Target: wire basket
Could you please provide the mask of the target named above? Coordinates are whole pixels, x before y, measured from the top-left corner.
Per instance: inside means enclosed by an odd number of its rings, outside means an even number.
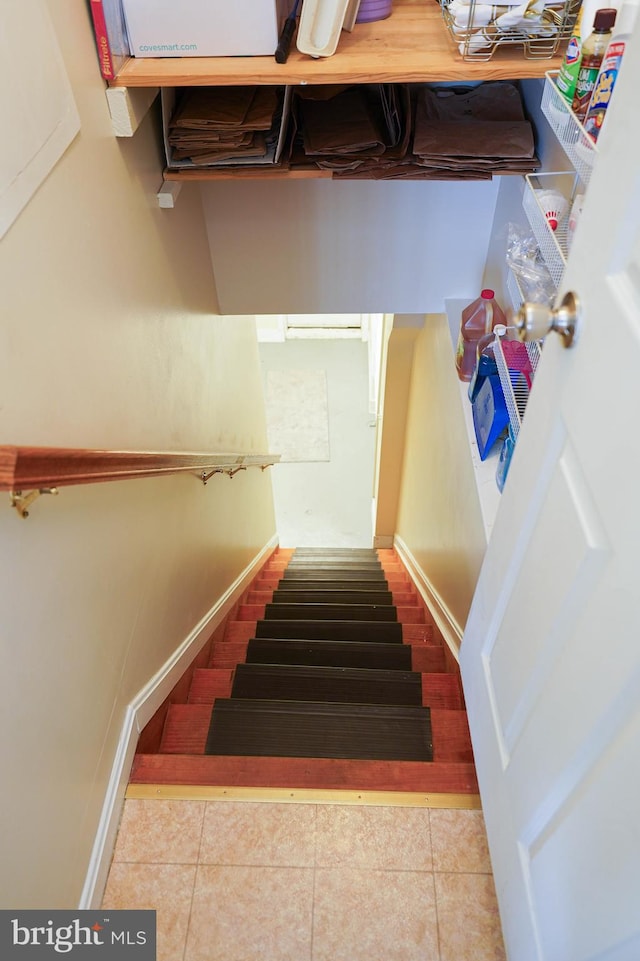
[[[526,185],[523,195],[523,207],[542,256],[557,289],[563,276],[568,250],[568,214],[559,221],[555,230],[551,229],[547,215],[539,199],[543,191],[556,190],[562,194],[567,204],[567,214],[571,209],[580,181],[577,174],[572,172],[552,172],[525,176]]]
[[[553,131],[586,188],[589,181],[597,153],[596,145],[573,112],[556,86],[557,71],[546,72],[541,108]]]
[[[521,345],[521,349],[526,349],[529,361],[526,377],[517,369],[509,367],[503,350],[501,338],[496,336],[494,355],[505,402],[509,415],[509,419],[514,441],[518,435],[530,393],[533,380],[541,354],[541,343],[534,341]]]
[[[506,275],[506,286],[511,308],[516,314],[526,299],[521,288],[519,280],[514,271],[508,268]]]
[[[559,0],[534,0],[527,6],[526,15],[521,12],[521,6],[498,7],[470,0],[440,0],[444,21],[450,35],[463,59],[469,61],[489,61],[499,48],[516,44],[522,46],[524,59],[549,59],[555,55],[561,42],[571,38],[581,0]]]

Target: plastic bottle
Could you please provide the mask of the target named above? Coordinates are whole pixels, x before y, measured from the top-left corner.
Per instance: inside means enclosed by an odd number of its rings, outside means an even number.
[[[571,108],[582,57],[582,45],[592,31],[595,13],[602,0],[583,0],[579,10],[558,76],[556,80],[556,87],[567,103]]]
[[[616,21],[616,30],[606,50],[594,87],[584,122],[584,126],[594,142],[598,139],[620,68],[627,42],[633,30],[640,6],[640,0],[626,0]]]
[[[582,46],[582,58],[572,104],[572,111],[581,122],[585,118],[589,105],[594,87],[603,59],[612,36],[612,29],[615,23],[617,12],[616,8],[601,8],[596,12],[593,31]]]
[[[481,336],[476,345],[476,360],[474,370],[469,383],[468,394],[469,400],[473,403],[485,378],[497,373],[497,366],[494,349],[497,337],[504,337],[507,333],[507,328],[503,325],[496,323],[493,330]]]
[[[572,104],[582,57],[582,22],[585,9],[583,4],[580,9],[565,54],[556,82],[557,90],[564,98],[569,106]]]
[[[456,353],[456,366],[460,380],[470,381],[476,366],[476,355],[477,343],[482,336],[492,331],[496,324],[502,324],[506,326],[506,319],[502,310],[495,300],[494,290],[488,288],[481,291],[481,295],[463,310],[461,316],[461,322]]]

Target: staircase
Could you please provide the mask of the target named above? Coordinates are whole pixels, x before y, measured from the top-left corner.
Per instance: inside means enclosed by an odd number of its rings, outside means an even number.
[[[279,549],[261,571],[219,637],[215,637],[166,704],[141,735],[130,778],[132,784],[331,789],[477,794],[478,790],[457,665],[394,551],[357,550]]]

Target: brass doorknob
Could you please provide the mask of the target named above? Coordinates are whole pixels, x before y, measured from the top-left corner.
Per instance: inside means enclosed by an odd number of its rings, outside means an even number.
[[[555,308],[550,308],[544,304],[524,302],[513,318],[513,324],[516,328],[518,336],[521,341],[528,341],[541,340],[550,332],[554,331],[561,336],[565,347],[571,347],[575,342],[580,316],[580,305],[577,295],[569,291],[563,298],[559,306]]]

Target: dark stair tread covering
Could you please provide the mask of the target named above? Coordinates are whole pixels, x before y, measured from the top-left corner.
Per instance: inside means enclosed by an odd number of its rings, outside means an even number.
[[[304,639],[323,639],[339,641],[364,641],[369,642],[402,643],[402,625],[398,622],[368,621],[312,620],[284,620],[267,619],[256,622],[256,637]]]
[[[315,556],[309,556],[305,557],[304,554],[294,554],[286,567],[296,567],[304,565],[308,566],[313,565],[320,570],[324,567],[372,567],[381,568],[382,565],[377,557],[348,557],[344,555],[333,555],[325,554],[321,557]]]
[[[302,700],[350,703],[422,706],[422,681],[420,673],[390,670],[292,665],[239,664],[236,669],[231,694],[233,698],[256,698],[270,700]]]
[[[374,597],[380,594],[391,594],[386,580],[352,580],[346,581],[329,579],[325,580],[314,580],[307,578],[299,580],[292,579],[280,580],[276,589],[276,593],[321,592],[331,592],[340,593],[361,592]]]
[[[395,607],[390,605],[354,604],[319,604],[299,602],[291,604],[275,603],[270,602],[265,605],[265,619],[272,620],[296,620],[301,621],[312,620],[363,621],[367,622],[378,621],[387,621],[392,622],[397,620],[397,615]]]
[[[384,570],[362,570],[362,568],[319,568],[314,565],[312,567],[294,570],[288,567],[283,570],[281,581],[301,581],[305,580],[314,581],[382,581],[386,582]]]
[[[276,605],[289,604],[345,604],[368,605],[392,605],[392,592],[385,590],[376,591],[356,590],[299,590],[287,590],[277,589],[273,594],[271,603]]]
[[[251,638],[247,644],[246,663],[291,664],[348,667],[407,671],[411,671],[411,646],[402,644],[378,642],[317,640]]]
[[[433,756],[430,710],[425,707],[410,707],[289,701],[230,699],[216,699],[213,710],[204,754],[222,755],[343,758],[361,759],[431,761]]]
[[[299,547],[294,549],[293,557],[304,556],[318,557],[327,556],[336,556],[340,557],[363,556],[370,557],[374,559],[378,559],[377,549],[373,548],[337,547],[330,548],[324,547]]]

